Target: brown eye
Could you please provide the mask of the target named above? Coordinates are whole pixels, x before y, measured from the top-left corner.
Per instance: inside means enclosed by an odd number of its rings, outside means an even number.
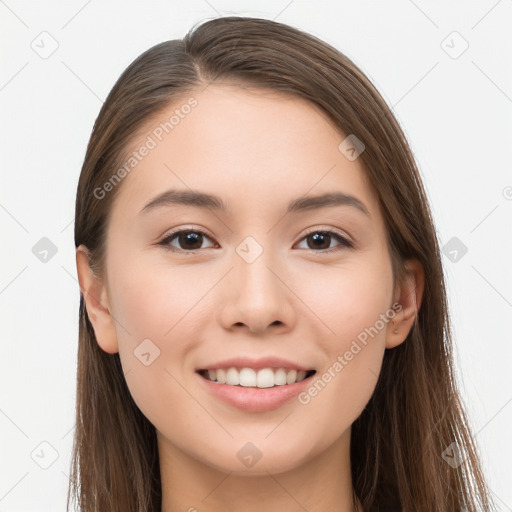
[[[312,241],[310,248],[313,249],[328,249],[330,245],[331,239],[331,235],[324,233],[315,233],[312,235],[310,235],[306,238]]]
[[[193,251],[201,249],[204,239],[210,239],[207,235],[201,231],[195,230],[182,230],[169,234],[158,244],[171,251]],[[178,246],[177,247],[171,243],[176,239]]]
[[[340,246],[352,248],[353,244],[344,237],[335,232],[330,230],[325,231],[316,230],[305,235],[302,240],[308,240],[307,245],[307,249],[311,249],[315,252],[329,252],[339,250],[339,246],[331,248],[330,245],[333,240],[338,241]]]

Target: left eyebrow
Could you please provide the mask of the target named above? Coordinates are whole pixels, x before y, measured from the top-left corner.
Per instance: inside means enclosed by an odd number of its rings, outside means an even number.
[[[172,189],[162,193],[155,197],[141,209],[140,214],[162,206],[177,205],[191,206],[227,212],[228,208],[226,204],[220,197],[210,194],[193,190],[180,190]],[[327,207],[342,206],[353,207],[371,218],[370,212],[363,202],[354,196],[340,192],[334,192],[315,196],[308,196],[300,197],[289,202],[287,209],[287,213],[293,213]]]

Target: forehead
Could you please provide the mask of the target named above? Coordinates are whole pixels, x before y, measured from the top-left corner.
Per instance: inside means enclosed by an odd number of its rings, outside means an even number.
[[[260,211],[281,210],[293,198],[335,191],[354,195],[364,202],[373,217],[378,214],[377,202],[367,178],[361,159],[350,161],[338,147],[347,136],[329,118],[319,107],[301,98],[269,90],[249,88],[228,84],[216,84],[184,95],[143,124],[130,146],[129,154],[138,153],[118,192],[115,210],[122,210],[122,215],[134,218],[151,199],[169,189],[198,190],[219,196],[228,207],[231,214],[240,214],[243,209],[254,213],[251,206]]]

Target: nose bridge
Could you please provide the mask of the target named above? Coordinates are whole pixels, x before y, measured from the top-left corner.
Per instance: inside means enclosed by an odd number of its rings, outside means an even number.
[[[282,292],[279,281],[275,274],[276,250],[270,246],[270,237],[266,236],[264,240],[261,244],[254,236],[247,236],[235,249],[236,254],[234,263],[237,294],[240,298],[247,299],[244,295],[251,294],[250,301],[256,304],[259,302],[269,305]]]
[[[273,248],[267,246],[270,242],[271,237],[265,236],[262,244],[252,236],[248,236],[235,248],[232,264],[233,268],[228,285],[227,302],[224,306],[223,320],[227,327],[242,323],[249,327],[251,331],[259,331],[276,322],[287,323],[291,320],[290,314],[291,306],[286,297],[288,288],[283,284],[277,251]]]

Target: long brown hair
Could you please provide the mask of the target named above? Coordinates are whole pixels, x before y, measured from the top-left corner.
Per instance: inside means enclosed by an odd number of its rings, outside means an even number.
[[[303,97],[322,109],[345,134],[354,134],[366,146],[360,157],[378,198],[386,225],[395,282],[404,278],[404,259],[417,258],[423,266],[425,277],[422,305],[406,341],[393,349],[385,351],[382,369],[372,398],[351,428],[351,462],[354,493],[366,510],[453,512],[489,510],[492,503],[454,377],[451,332],[441,257],[433,221],[417,166],[403,131],[384,100],[363,72],[344,54],[315,37],[287,25],[263,19],[232,16],[214,19],[195,26],[183,39],[160,43],[140,55],[121,75],[103,105],[94,126],[79,179],[76,199],[75,246],[83,244],[90,250],[90,266],[98,275],[102,275],[106,227],[110,210],[121,185],[114,188],[104,200],[95,193],[121,165],[131,142],[144,123],[179,97],[217,80],[226,80]],[[161,486],[155,429],[135,404],[127,386],[118,354],[105,353],[99,346],[80,294],[76,424],[68,502],[73,498],[83,512],[155,512],[161,509]],[[448,464],[444,453],[459,457],[460,464]]]

